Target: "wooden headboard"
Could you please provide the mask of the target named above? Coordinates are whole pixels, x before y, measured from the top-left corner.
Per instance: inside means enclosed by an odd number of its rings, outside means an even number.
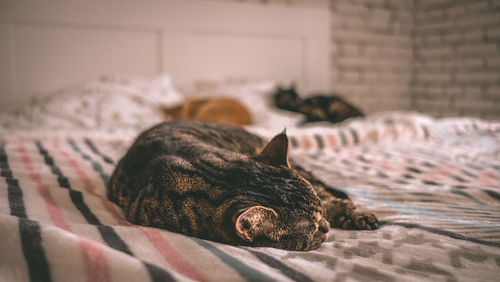
[[[327,8],[295,7],[220,1],[180,0],[140,0],[128,1],[118,0],[96,1],[48,0],[41,1],[7,0],[0,3],[0,79],[1,111],[28,101],[30,97],[105,74],[119,74],[139,76],[151,76],[162,73],[170,74],[175,84],[183,84],[202,79],[248,78],[277,80],[283,83],[296,82],[303,91],[328,89],[329,50],[329,14]]]

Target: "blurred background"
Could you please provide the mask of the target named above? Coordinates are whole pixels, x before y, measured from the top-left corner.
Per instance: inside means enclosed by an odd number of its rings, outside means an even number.
[[[476,0],[397,0],[353,1],[335,0],[330,2],[332,37],[332,89],[349,95],[353,102],[358,103],[369,111],[375,111],[389,109],[411,109],[437,116],[473,116],[491,119],[500,119],[500,1]]]
[[[368,114],[390,110],[415,110],[437,117],[468,116],[500,120],[500,0],[203,0],[190,1],[189,7],[200,7],[200,14],[205,7],[203,3],[228,3],[241,10],[247,9],[254,14],[287,9],[310,11],[318,14],[327,13],[326,21],[318,21],[304,29],[297,39],[286,34],[271,44],[274,51],[267,53],[268,69],[278,69],[282,65],[279,76],[262,73],[261,78],[275,79],[296,77],[303,95],[310,95],[313,90],[341,95]],[[33,20],[39,11],[66,21],[82,22],[72,14],[64,18],[65,8],[45,7],[42,2],[35,4],[7,4],[15,2],[2,0],[0,6],[1,31],[0,62],[2,111],[25,102],[20,96],[36,96],[36,91],[45,92],[65,85],[58,85],[60,78],[68,75],[68,85],[74,82],[68,71],[59,71],[57,81],[48,75],[48,65],[63,70],[71,68],[72,48],[80,48],[83,44],[97,44],[96,50],[106,45],[110,37],[91,26],[72,24],[67,28],[82,27],[86,32],[66,33],[65,29],[49,32],[44,29],[53,27],[50,22]],[[185,48],[181,45],[169,46],[164,39],[159,38],[160,31],[147,25],[127,30],[106,22],[106,27],[121,34],[112,43],[130,48],[131,53],[112,48],[82,67],[100,68],[102,74],[113,74],[122,69],[122,74],[149,75],[170,71],[160,63],[154,62],[153,54],[160,49],[179,51],[202,47],[208,50],[225,45],[220,39],[204,45],[191,39],[192,46]],[[163,52],[158,60],[168,61],[179,75],[174,77],[174,83],[182,80],[182,74],[197,69],[195,62],[175,61],[175,56],[168,57],[169,52]],[[272,23],[251,16],[249,30],[267,36],[262,42],[279,33],[279,28],[272,29]],[[284,61],[298,66],[305,63],[303,57],[292,63],[287,57],[278,55],[287,52],[301,52],[309,60],[314,56],[315,65],[308,65],[308,73],[302,70],[292,74],[292,68],[284,65]],[[327,43],[322,47],[314,46],[315,35],[311,36],[313,41],[300,45],[304,33],[311,34],[311,30],[318,30],[319,37],[326,31]],[[245,41],[236,42],[231,34],[231,22],[221,22],[227,33],[227,46],[236,45],[246,53]],[[64,38],[64,48],[60,49],[45,46],[38,42],[53,42],[52,38]],[[256,60],[248,56],[234,72],[236,76],[244,74],[245,64],[250,65]],[[296,19],[288,16],[277,19],[281,24],[296,24],[304,19]],[[222,52],[217,59],[222,66],[236,60],[229,55],[224,63]],[[62,58],[54,61],[49,55],[39,59],[44,50]],[[12,19],[19,10],[31,20]],[[78,68],[72,68],[82,78],[93,78]],[[118,68],[108,68],[106,60],[111,60]],[[117,17],[108,21],[124,22],[128,19]],[[102,38],[103,46],[96,43],[95,38]],[[265,24],[269,25],[270,33],[265,35]],[[35,64],[43,60],[43,68]],[[327,70],[314,71],[326,66]],[[174,31],[167,36],[176,37]],[[211,68],[212,73],[217,73],[217,69]],[[301,21],[300,27],[308,24]]]
[[[264,5],[302,5],[314,8],[328,8],[331,16],[331,40],[330,89],[343,95],[369,113],[387,110],[415,110],[430,114],[436,117],[459,116],[472,116],[490,119],[500,119],[500,1],[496,0],[332,0],[328,1],[314,0],[307,1],[287,0],[233,0],[246,3],[260,3]]]

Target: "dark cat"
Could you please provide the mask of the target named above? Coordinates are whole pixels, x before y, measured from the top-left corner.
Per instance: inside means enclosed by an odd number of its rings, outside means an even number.
[[[347,229],[375,229],[379,226],[376,217],[368,213],[356,213],[352,203],[343,192],[337,191],[330,193],[330,189],[303,169],[290,167],[287,157],[288,139],[284,132],[277,135],[268,143],[243,129],[221,124],[192,121],[173,121],[160,124],[142,133],[117,165],[108,185],[108,198],[122,207],[128,220],[136,224],[162,228],[192,236],[235,245],[265,246],[293,250],[310,250],[316,248],[326,239],[330,225]]]
[[[304,122],[326,121],[336,123],[343,121],[349,118],[365,116],[359,109],[358,109],[340,97],[335,95],[326,96],[322,95],[316,95],[301,100],[293,85],[290,89],[284,89],[279,86],[277,90],[274,94],[274,101],[277,108],[304,114],[305,118]]]

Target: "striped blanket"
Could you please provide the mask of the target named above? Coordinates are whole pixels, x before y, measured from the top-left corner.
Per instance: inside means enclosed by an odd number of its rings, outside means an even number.
[[[324,181],[349,193],[359,208],[369,210],[378,215],[382,225],[378,231],[347,231],[332,229],[326,242],[316,251],[298,252],[267,248],[235,247],[190,237],[163,230],[132,225],[125,220],[120,209],[106,199],[105,185],[115,164],[133,139],[132,135],[122,136],[88,133],[37,133],[4,135],[0,140],[0,281],[245,281],[469,281],[497,281],[500,274],[500,124],[468,119],[438,120],[412,115],[393,115],[371,119],[353,121],[336,127],[326,126],[288,130],[291,142],[291,157]],[[255,132],[268,137],[277,132],[250,128]]]

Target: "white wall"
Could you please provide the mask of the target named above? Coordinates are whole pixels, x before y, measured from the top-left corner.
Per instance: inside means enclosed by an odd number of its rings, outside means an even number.
[[[2,2],[0,16],[0,64],[0,76],[2,80],[0,92],[2,102],[0,108],[6,110],[25,103],[34,97],[47,93],[55,89],[107,74],[122,74],[140,76],[149,76],[165,72],[171,74],[175,83],[188,83],[198,79],[250,78],[259,79],[270,79],[288,83],[295,81],[304,91],[327,90],[329,85],[329,14],[327,9],[282,6],[269,6],[227,1],[186,0],[84,1],[50,0],[38,1],[10,0]]]

